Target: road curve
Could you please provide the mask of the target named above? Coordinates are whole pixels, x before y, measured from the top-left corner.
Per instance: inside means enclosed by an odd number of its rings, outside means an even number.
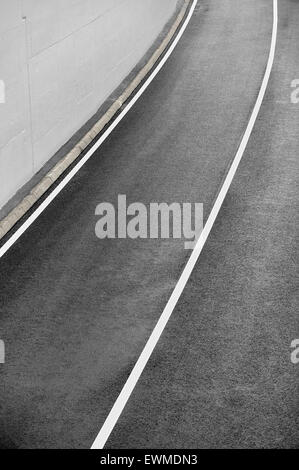
[[[102,202],[116,203],[118,194],[126,194],[129,202],[203,202],[207,217],[244,132],[263,77],[268,56],[272,29],[272,2],[268,0],[201,0],[175,52],[143,96],[93,157],[2,259],[0,277],[1,321],[0,337],[5,339],[7,360],[1,369],[0,414],[1,423],[0,446],[7,448],[89,448],[101,427],[160,315],[189,255],[181,240],[98,240],[95,236],[95,207]],[[295,192],[298,146],[298,108],[290,104],[290,83],[299,71],[297,48],[298,39],[299,4],[290,0],[281,0],[278,49],[274,71],[262,110],[242,163],[210,238],[170,322],[108,443],[108,447],[292,447],[298,444],[297,370],[290,360],[290,342],[299,334],[295,308],[296,295]]]

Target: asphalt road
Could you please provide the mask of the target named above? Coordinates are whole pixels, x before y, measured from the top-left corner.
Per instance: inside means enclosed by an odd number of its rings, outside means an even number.
[[[207,217],[236,151],[258,94],[268,57],[272,28],[272,0],[202,0],[175,52],[140,100],[102,146],[65,189],[2,259],[0,277],[1,317],[0,337],[6,342],[6,362],[0,369],[2,387],[0,391],[0,446],[14,448],[86,448],[90,447],[141,352],[163,309],[190,254],[182,240],[98,240],[95,235],[95,207],[102,202],[116,203],[118,194],[126,194],[129,202],[202,202]],[[299,105],[290,104],[291,81],[299,76],[299,2],[280,0],[278,45],[273,72],[258,120],[239,169],[208,241],[183,294],[155,351],[107,444],[109,448],[157,447],[164,448],[299,447],[298,367],[290,362],[290,342],[299,336],[298,305],[298,255],[296,247],[296,230],[298,226],[298,197]]]

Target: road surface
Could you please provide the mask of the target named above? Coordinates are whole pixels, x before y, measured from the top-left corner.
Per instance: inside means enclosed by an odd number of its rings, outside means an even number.
[[[95,235],[95,207],[102,202],[116,203],[118,194],[126,194],[128,202],[203,202],[206,219],[234,157],[259,92],[269,54],[273,19],[272,0],[201,0],[187,29],[174,53],[139,101],[85,166],[1,260],[0,286],[1,320],[0,336],[6,343],[6,363],[1,366],[0,417],[1,421],[0,444],[3,448],[90,448],[155,325],[190,255],[182,240],[98,240]],[[299,77],[299,2],[280,0],[277,48],[274,66],[262,108],[242,161],[214,227],[181,298],[145,370],[107,443],[107,448],[228,448],[237,447],[294,448],[299,446],[298,366],[291,363],[291,340],[299,337],[298,304],[298,252],[296,244],[298,221],[298,200],[299,106],[291,103],[291,81]]]

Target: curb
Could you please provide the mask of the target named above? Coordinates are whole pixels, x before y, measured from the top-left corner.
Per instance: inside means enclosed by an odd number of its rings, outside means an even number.
[[[58,179],[75,161],[88,146],[101,132],[104,128],[112,119],[138,87],[157,62],[170,43],[183,19],[192,0],[184,0],[184,5],[167,35],[157,50],[153,54],[146,65],[140,71],[135,78],[121,95],[112,105],[108,110],[78,143],[75,147],[52,168],[30,192],[5,218],[0,221],[0,241],[14,226],[33,206],[50,188]]]

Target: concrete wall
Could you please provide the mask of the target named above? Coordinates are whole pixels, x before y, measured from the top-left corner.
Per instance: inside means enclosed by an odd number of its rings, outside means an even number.
[[[5,103],[0,102],[0,209],[82,125],[86,122],[139,61],[158,35],[175,10],[177,0],[0,0],[0,73],[1,95],[5,83]]]

